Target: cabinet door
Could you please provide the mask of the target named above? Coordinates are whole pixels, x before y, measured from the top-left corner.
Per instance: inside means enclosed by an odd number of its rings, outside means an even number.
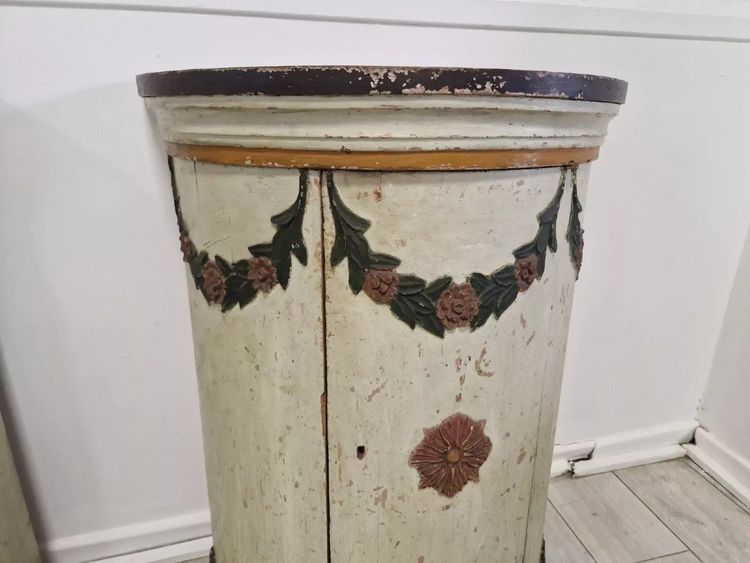
[[[559,167],[528,171],[391,173],[341,172],[323,173],[324,247],[327,260],[325,266],[329,483],[331,557],[333,562],[488,562],[539,561],[541,530],[574,274],[564,235],[570,208],[570,190],[561,198]],[[554,253],[545,245],[545,274],[525,291],[506,297],[495,295],[492,305],[503,312],[474,330],[469,327],[447,328],[474,316],[473,285],[466,280],[476,273],[473,283],[481,285],[497,271],[500,281],[514,279],[514,250],[537,239],[543,227],[541,216],[557,204],[556,220],[560,248]],[[459,437],[470,446],[465,467],[431,465],[430,455]],[[383,271],[378,280],[364,275],[366,268]],[[456,285],[442,301],[448,275]],[[436,303],[445,321],[433,311]]]
[[[267,169],[217,165],[176,159],[172,162],[184,252],[197,255],[187,273],[201,405],[209,495],[217,560],[222,563],[276,561],[321,563],[327,560],[325,420],[323,415],[324,369],[324,346],[322,308],[320,173],[285,169]],[[213,276],[223,283],[212,284]],[[298,244],[304,240],[304,253]]]

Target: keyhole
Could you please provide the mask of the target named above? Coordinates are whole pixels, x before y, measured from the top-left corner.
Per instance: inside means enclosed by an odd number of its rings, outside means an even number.
[[[361,445],[359,446],[358,446],[356,450],[356,454],[358,459],[363,459],[365,455],[365,446]]]

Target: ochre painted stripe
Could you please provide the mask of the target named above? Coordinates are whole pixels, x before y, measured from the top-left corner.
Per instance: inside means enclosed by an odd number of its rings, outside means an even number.
[[[273,149],[167,143],[165,148],[169,154],[177,158],[228,165],[262,167],[404,171],[411,170],[478,170],[534,168],[577,164],[594,160],[598,157],[599,147],[589,148],[486,150],[393,151],[363,152]]]

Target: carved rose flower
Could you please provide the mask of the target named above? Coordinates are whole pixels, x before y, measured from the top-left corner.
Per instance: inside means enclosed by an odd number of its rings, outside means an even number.
[[[582,266],[583,257],[584,243],[582,239],[580,243],[575,249],[573,260],[574,266],[578,274]]]
[[[188,263],[194,259],[197,255],[197,251],[195,246],[187,233],[181,233],[179,239],[180,237],[180,249],[183,255],[183,261]]]
[[[275,267],[270,259],[266,257],[259,257],[251,260],[248,276],[252,286],[255,290],[269,293],[277,282],[277,272]]]
[[[425,429],[423,441],[412,451],[408,464],[417,470],[420,477],[419,488],[434,488],[439,494],[449,497],[455,496],[470,481],[479,482],[479,469],[488,457],[492,447],[490,439],[484,434],[485,420],[476,421],[461,413],[456,413],[445,419],[437,426]]]
[[[203,292],[209,303],[221,303],[226,295],[226,289],[225,278],[218,265],[213,261],[209,261],[204,264],[201,272],[202,278],[202,286]]]
[[[374,302],[381,304],[387,304],[393,299],[398,291],[399,283],[399,276],[394,270],[375,269],[371,269],[366,272],[363,290]]]
[[[471,321],[477,316],[479,309],[479,300],[476,292],[472,286],[468,283],[464,283],[459,285],[453,284],[442,293],[437,302],[437,315],[447,330],[451,330],[460,327],[470,326]]]
[[[527,290],[535,280],[539,278],[538,263],[539,257],[535,254],[530,254],[532,255],[517,259],[514,266],[515,268],[514,274],[519,291],[523,292]]]

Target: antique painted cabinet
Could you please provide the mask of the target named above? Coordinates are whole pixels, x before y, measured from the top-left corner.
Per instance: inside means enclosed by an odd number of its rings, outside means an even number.
[[[620,80],[582,75],[483,69],[306,67],[197,70],[140,75],[139,91],[155,116],[168,153],[182,255],[188,275],[216,561],[220,563],[269,562],[537,563],[543,551],[542,528],[571,302],[583,255],[582,214],[589,170],[627,88]]]

